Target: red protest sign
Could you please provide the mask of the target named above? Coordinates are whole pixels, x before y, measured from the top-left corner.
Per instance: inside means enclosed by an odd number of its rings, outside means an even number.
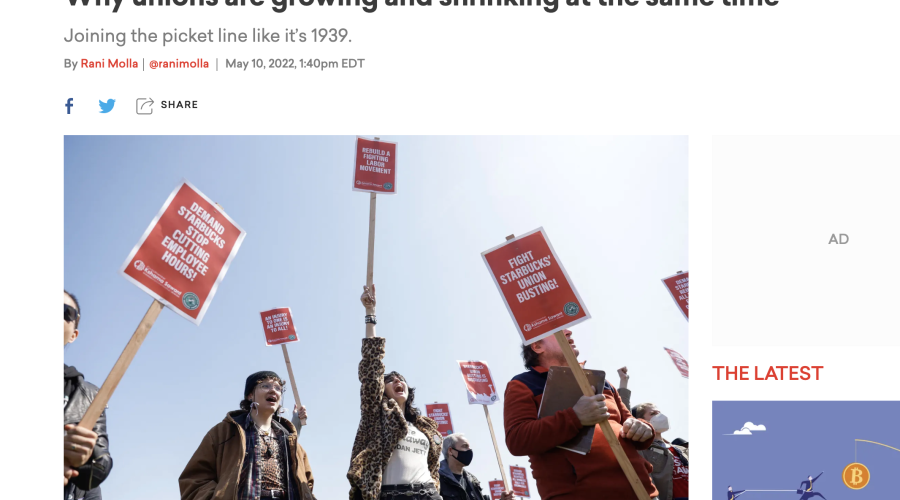
[[[502,498],[502,495],[505,491],[505,487],[503,481],[499,480],[489,481],[489,487],[491,494],[491,500],[498,500]]]
[[[266,339],[266,344],[270,346],[299,341],[298,340],[295,327],[293,323],[290,308],[277,308],[260,313]]]
[[[197,325],[201,322],[219,285],[245,237],[246,233],[208,198],[187,181],[183,179],[168,198],[120,269],[120,273],[127,279],[186,319]]]
[[[684,378],[689,378],[689,368],[688,361],[681,355],[677,352],[673,350],[668,348],[664,348],[671,358],[676,367]]]
[[[438,430],[441,435],[445,437],[453,433],[453,427],[448,403],[435,403],[433,404],[426,404],[426,413],[428,417],[435,421],[438,425]]]
[[[530,497],[529,487],[525,467],[510,466],[512,490],[517,497]]]
[[[686,320],[689,320],[689,272],[684,272],[662,279],[663,284],[668,290],[679,309],[683,314]]]
[[[476,404],[491,405],[499,400],[490,372],[486,362],[480,361],[457,361],[459,365],[466,387],[469,404]]]
[[[395,194],[397,189],[396,180],[396,162],[397,144],[378,140],[373,140],[357,137],[356,150],[356,159],[354,167],[353,190],[358,191],[372,192],[382,194]]]
[[[551,335],[557,331],[590,319],[590,315],[551,245],[542,227],[523,235],[509,240],[503,244],[482,253],[483,259],[525,344],[530,344]]]

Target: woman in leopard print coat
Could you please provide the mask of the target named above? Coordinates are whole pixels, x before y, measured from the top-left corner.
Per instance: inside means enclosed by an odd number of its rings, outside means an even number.
[[[351,484],[349,500],[377,500],[381,498],[391,500],[399,493],[404,500],[427,499],[439,500],[439,467],[442,439],[436,423],[431,419],[422,415],[412,406],[414,389],[408,389],[405,379],[396,372],[384,375],[385,369],[382,361],[385,351],[385,339],[374,336],[374,324],[367,324],[367,338],[363,339],[362,358],[359,367],[361,418],[353,448],[351,462],[347,476]],[[413,461],[418,467],[413,486],[408,484],[397,484],[398,471],[409,472]],[[370,293],[368,287],[362,298],[368,314],[374,316],[374,285]],[[422,453],[427,453],[427,472],[421,465]],[[383,480],[387,480],[385,490],[382,491]],[[405,494],[412,489],[413,494]]]

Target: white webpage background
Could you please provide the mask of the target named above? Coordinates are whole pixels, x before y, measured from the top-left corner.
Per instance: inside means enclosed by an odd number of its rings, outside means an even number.
[[[5,381],[32,382],[36,397],[9,386],[14,395],[3,416],[4,428],[37,429],[39,433],[16,432],[6,437],[8,448],[34,460],[5,455],[4,464],[17,475],[6,491],[10,498],[47,497],[58,492],[58,472],[28,464],[43,463],[44,451],[58,445],[58,416],[53,387],[58,385],[58,353],[58,337],[44,338],[59,325],[46,315],[47,305],[57,303],[62,273],[63,134],[691,134],[690,239],[692,285],[691,362],[692,497],[709,500],[713,467],[709,434],[712,400],[809,399],[834,400],[898,399],[895,349],[805,346],[801,348],[713,347],[712,316],[712,136],[728,134],[900,134],[900,75],[895,65],[900,4],[891,0],[784,0],[775,8],[721,7],[579,7],[548,14],[537,8],[392,8],[365,15],[358,7],[298,9],[279,16],[265,9],[147,8],[136,10],[125,4],[117,15],[98,7],[72,8],[62,0],[45,2],[8,2],[0,19],[4,59],[3,166],[0,202],[8,241],[28,239],[28,251],[5,244],[3,254],[7,286],[0,307],[6,332],[0,362]],[[69,29],[154,30],[221,27],[248,31],[253,27],[348,27],[358,47],[351,52],[327,46],[315,49],[316,57],[366,57],[369,68],[360,73],[287,74],[257,73],[69,73],[62,66],[64,57],[273,57],[284,52],[262,45],[158,48],[147,45],[73,47],[61,42]],[[202,107],[190,116],[172,114],[149,117],[128,114],[65,116],[62,103],[72,95],[107,98],[115,94],[126,107],[137,97],[200,99]],[[715,382],[712,365],[825,364],[820,382]],[[889,416],[857,415],[842,425],[885,425]],[[163,408],[160,415],[148,415],[148,428],[170,415]],[[797,418],[840,418],[833,415],[804,415]],[[885,294],[896,285],[878,285]],[[897,335],[882,331],[881,340]],[[862,202],[867,193],[851,195]]]

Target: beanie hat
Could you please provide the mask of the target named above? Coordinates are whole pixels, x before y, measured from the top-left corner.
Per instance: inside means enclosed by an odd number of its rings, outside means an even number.
[[[259,380],[263,380],[273,378],[278,380],[282,380],[280,376],[276,373],[272,371],[260,371],[250,375],[246,380],[244,392],[244,399],[254,390]]]

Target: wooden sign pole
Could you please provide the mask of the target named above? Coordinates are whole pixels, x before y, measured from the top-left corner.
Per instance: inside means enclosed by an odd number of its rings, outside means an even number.
[[[621,468],[639,500],[650,500],[649,495],[646,491],[620,443],[617,436],[607,420],[599,424],[606,440],[613,452]],[[581,366],[578,362],[574,352],[565,336],[564,331],[556,331],[554,335],[582,391],[585,396],[593,396],[595,392],[587,378]],[[507,241],[514,239],[514,235],[506,236]]]
[[[163,308],[163,303],[154,299],[135,331],[84,415],[78,426],[92,430],[97,421],[106,407],[113,393]]]
[[[502,462],[498,445],[493,428],[491,419],[489,414],[488,405],[482,405],[484,409],[485,414],[490,432],[499,466],[501,472],[502,478],[504,485],[506,491],[510,491],[509,485]]]
[[[301,406],[301,402],[299,396],[297,385],[294,376],[291,363],[287,349],[285,344],[281,344],[288,372],[293,394],[298,408]],[[300,421],[301,426],[307,425],[307,419],[305,418]]]
[[[376,207],[376,193],[372,192],[370,195],[368,239],[367,265],[366,284],[371,290],[373,284],[374,268],[374,255],[375,233]],[[375,337],[375,325],[371,323],[366,323],[366,337],[369,338]],[[381,140],[377,137],[374,137],[376,141]]]
[[[638,498],[642,500],[650,500],[650,498],[622,447],[616,434],[611,427],[608,421],[603,421],[599,425],[620,466]],[[584,373],[583,369],[578,362],[574,352],[563,331],[556,331],[554,335],[582,391],[585,396],[593,396],[595,392]]]

